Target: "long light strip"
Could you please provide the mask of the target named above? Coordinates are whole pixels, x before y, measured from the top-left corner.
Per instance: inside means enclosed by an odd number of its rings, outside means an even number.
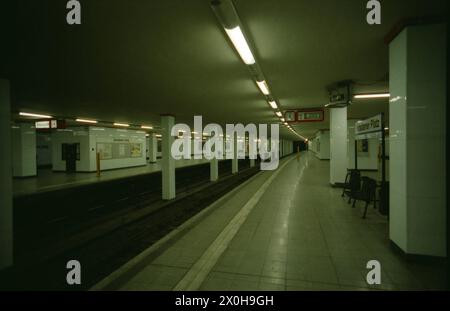
[[[86,123],[96,124],[99,122],[95,120],[79,119],[74,120],[77,122]]]
[[[113,123],[114,126],[125,127],[129,127],[130,125],[129,124],[119,123]]]
[[[50,119],[54,117],[51,116],[38,114],[23,112],[19,112],[19,115],[22,116],[32,117],[41,118],[48,118]]]
[[[278,109],[277,103],[274,101],[269,101],[270,106],[274,109]]]
[[[255,60],[253,55],[247,42],[239,26],[236,27],[232,29],[228,29],[224,28],[228,36],[241,57],[245,64],[250,65],[251,65],[255,64]]]
[[[259,88],[264,95],[268,95],[270,94],[267,84],[265,80],[261,81],[256,81],[257,84]]]
[[[141,128],[144,129],[153,129],[153,127],[151,126],[146,125],[142,125]]]
[[[380,98],[386,98],[390,97],[390,93],[380,93],[376,94],[362,94],[354,95],[354,98],[357,99],[363,99]]]

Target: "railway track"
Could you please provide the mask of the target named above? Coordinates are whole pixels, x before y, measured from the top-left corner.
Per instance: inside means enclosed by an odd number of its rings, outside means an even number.
[[[79,194],[73,189],[53,194],[57,197],[75,195],[76,199],[63,210],[58,210],[58,206],[46,206],[39,217],[34,217],[38,205],[42,205],[51,194],[47,193],[39,197],[34,204],[27,206],[17,205],[19,212],[15,216],[15,267],[4,274],[2,278],[10,289],[40,289],[73,290],[65,284],[66,262],[71,259],[77,259],[83,264],[83,284],[75,289],[86,289],[105,276],[179,225],[238,185],[258,172],[257,168],[248,169],[248,163],[240,163],[241,172],[236,175],[230,175],[231,163],[224,161],[219,164],[220,181],[213,183],[209,182],[209,164],[177,170],[177,199],[170,201],[161,201],[160,196],[161,190],[160,186],[161,178],[160,173],[107,183],[99,187],[97,195],[89,189],[82,189]],[[98,201],[97,196],[121,186],[126,187],[126,191],[118,191],[112,200]],[[77,210],[78,198],[83,198],[88,202]],[[22,198],[19,204],[32,203],[34,198]],[[86,197],[87,193],[96,197]]]

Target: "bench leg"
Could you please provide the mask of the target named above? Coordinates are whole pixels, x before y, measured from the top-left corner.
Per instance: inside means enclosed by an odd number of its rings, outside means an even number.
[[[364,220],[366,217],[368,207],[369,203],[369,202],[370,201],[366,202],[364,213],[362,217]]]

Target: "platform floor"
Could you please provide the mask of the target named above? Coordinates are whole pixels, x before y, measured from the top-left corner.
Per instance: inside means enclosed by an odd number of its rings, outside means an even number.
[[[303,153],[299,162],[294,156],[281,160],[280,170],[260,173],[243,185],[211,206],[199,220],[181,228],[179,236],[153,252],[151,248],[98,284],[94,289],[125,290],[372,290],[416,290],[445,288],[445,266],[405,262],[389,245],[387,219],[371,208],[366,219],[361,218],[362,204],[352,209],[341,196],[341,190],[329,186],[329,162],[319,160],[311,154]],[[374,259],[379,260],[382,270],[381,285],[368,285],[366,281],[366,263]]]
[[[83,184],[105,181],[155,172],[161,171],[161,159],[158,159],[156,163],[152,164],[150,163],[144,166],[135,167],[102,171],[99,178],[96,173],[85,173],[83,172],[77,173],[54,172],[50,169],[38,169],[38,176],[26,178],[14,178],[13,183],[13,192],[15,196],[28,194],[43,191],[53,190],[77,186]],[[184,167],[206,163],[209,161],[205,159],[198,160],[192,159],[190,160],[179,160],[175,161],[176,167]]]

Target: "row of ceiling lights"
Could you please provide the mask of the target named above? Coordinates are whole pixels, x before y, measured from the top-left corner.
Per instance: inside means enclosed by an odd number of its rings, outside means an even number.
[[[55,118],[53,116],[40,114],[24,112],[19,112],[19,115],[22,116],[27,117],[31,117],[43,119],[51,119]],[[98,122],[100,121],[90,119],[76,118],[74,121],[81,123],[96,124],[100,123]],[[126,123],[120,123],[114,122],[113,125],[117,127],[121,127],[126,128],[135,125],[131,125]],[[141,129],[145,129],[149,130],[153,129],[153,127],[149,125],[141,125],[139,126]]]
[[[275,114],[279,119],[292,133],[305,140],[305,138],[299,134],[285,121],[277,103],[272,97],[267,81],[264,78],[264,76],[256,61],[249,44],[243,32],[239,17],[231,0],[220,0],[222,1],[213,0],[211,3],[213,10],[230,40],[245,64],[248,65],[251,72],[255,79],[256,84],[265,97],[271,108],[275,110]]]

